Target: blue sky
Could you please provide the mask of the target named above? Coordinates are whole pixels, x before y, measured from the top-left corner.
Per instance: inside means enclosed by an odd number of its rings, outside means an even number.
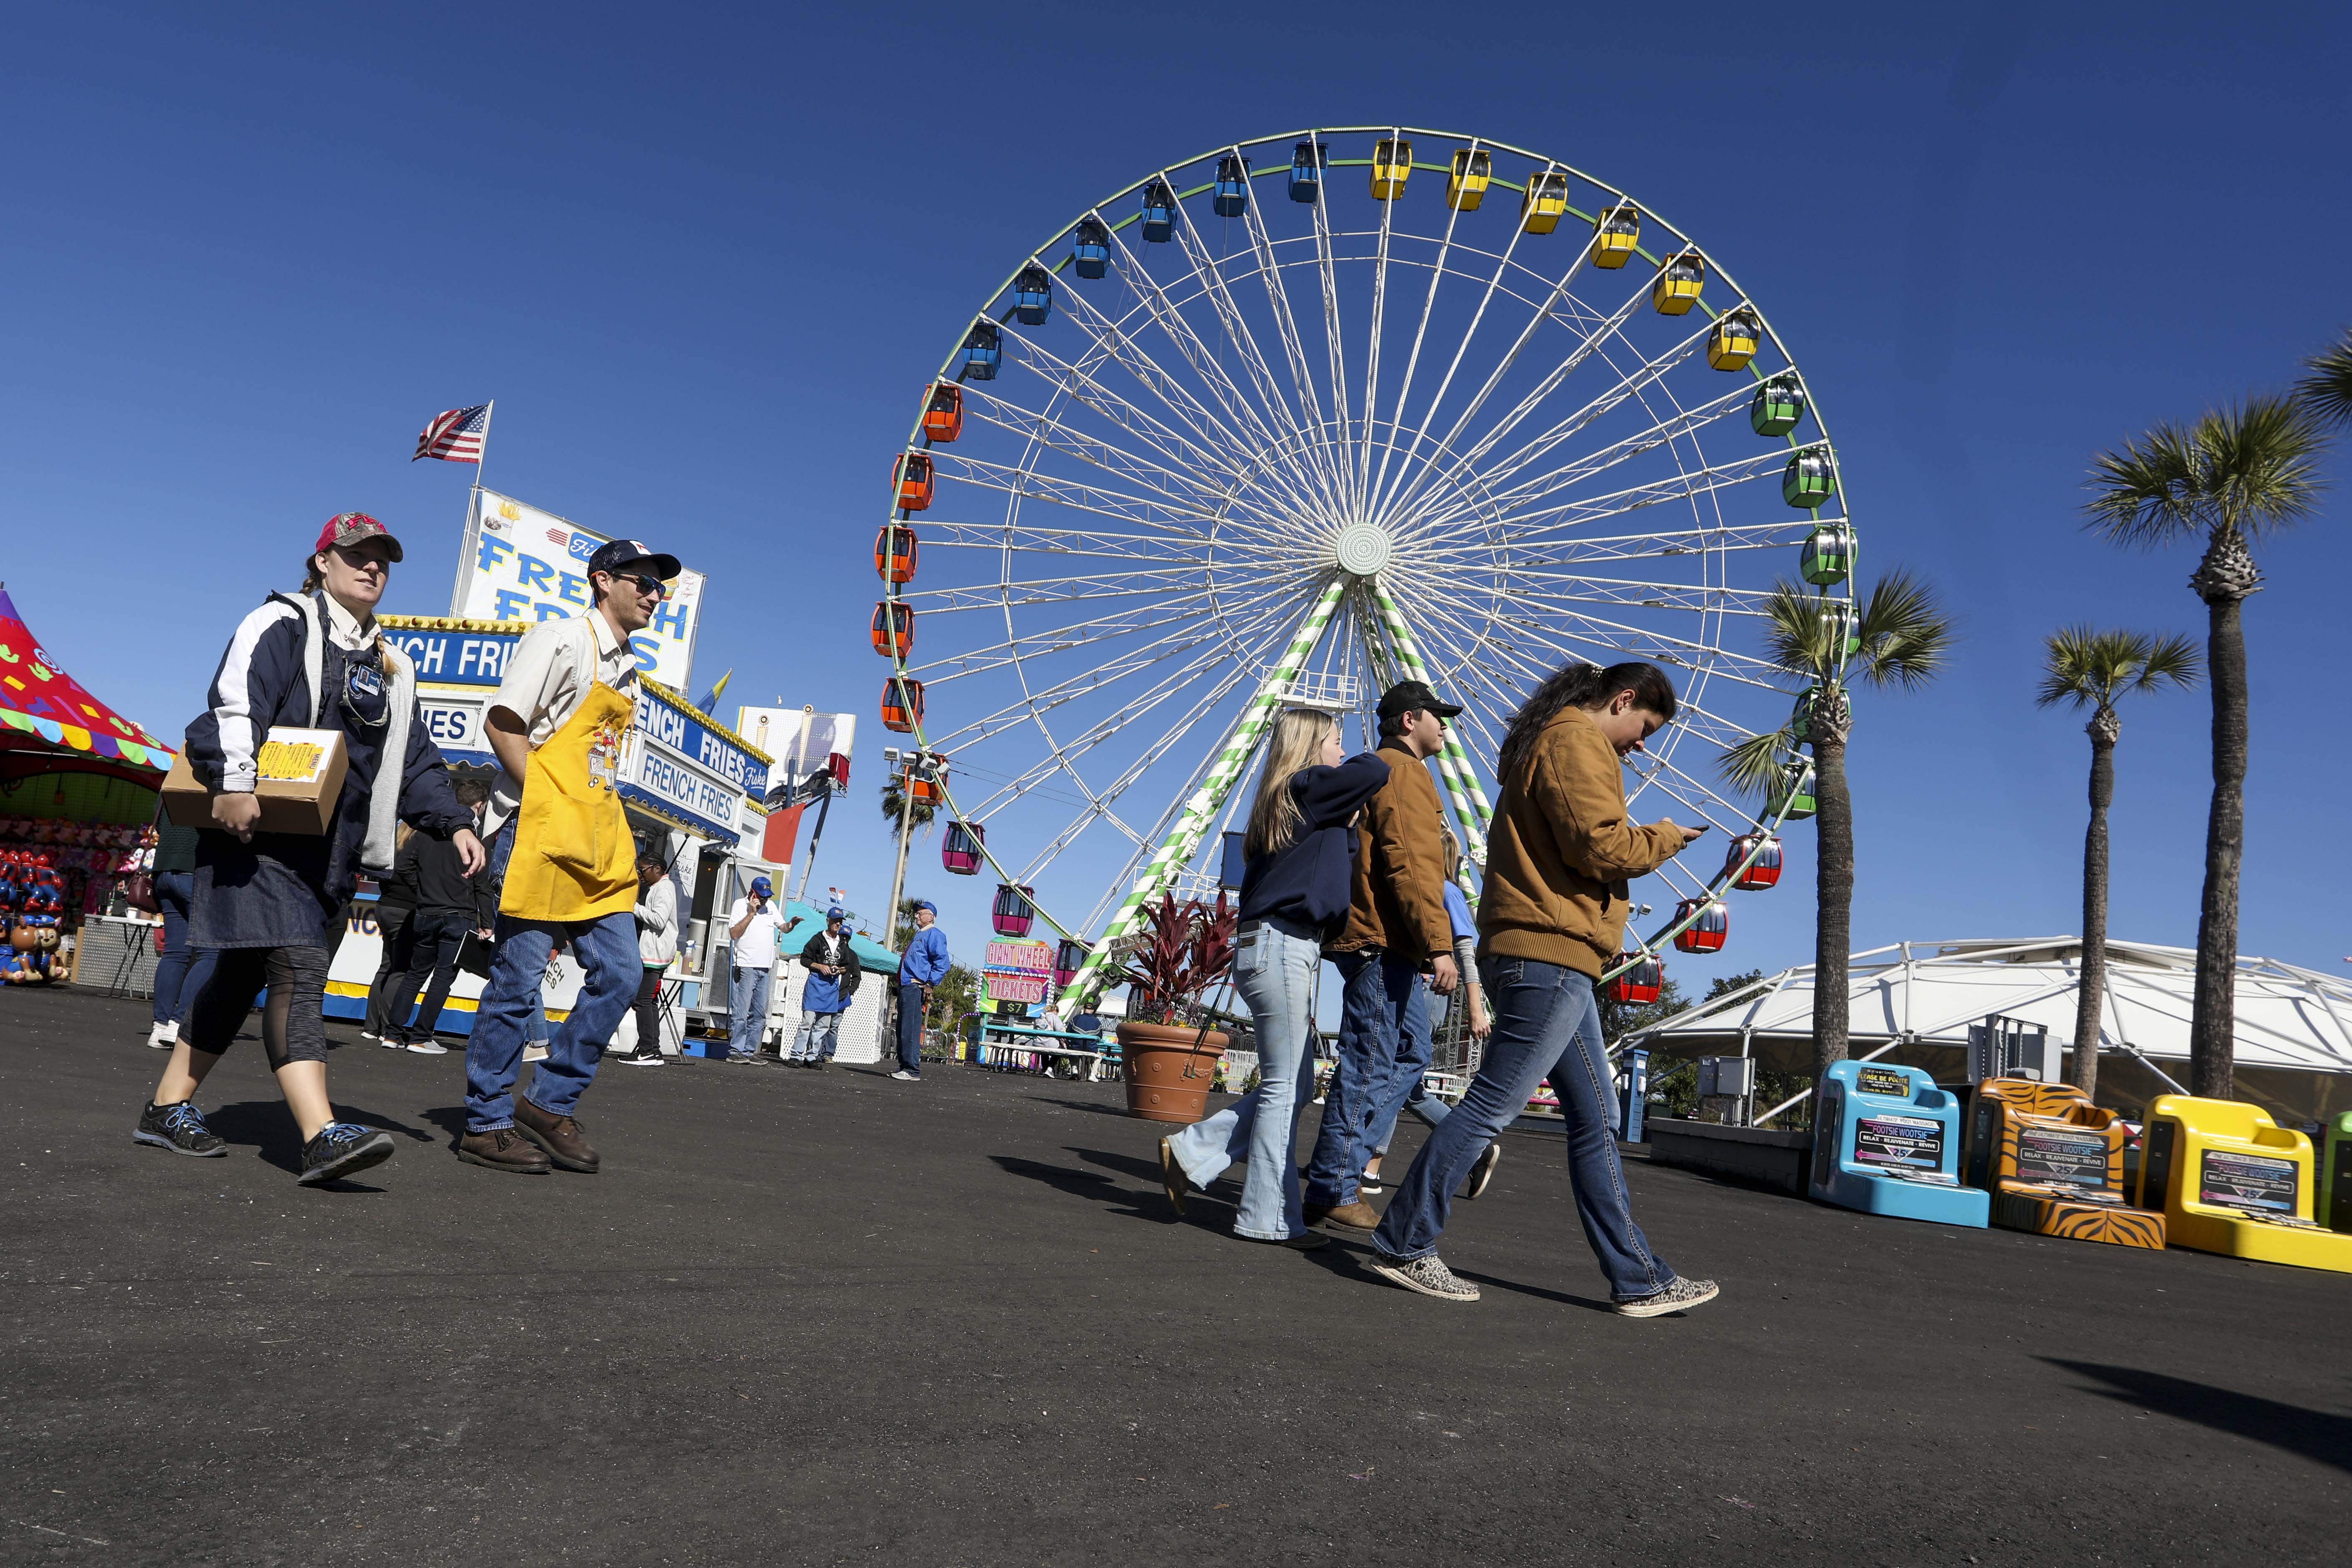
[[[879,909],[890,843],[870,793],[880,773],[869,542],[913,392],[1013,261],[1088,202],[1206,146],[1312,124],[1416,122],[1536,147],[1644,195],[1732,266],[1794,348],[1832,426],[1869,562],[1920,568],[1961,617],[1954,668],[1927,693],[1863,701],[1853,762],[1861,823],[1856,943],[2074,930],[2087,746],[2077,721],[2032,705],[2040,638],[2068,620],[2202,634],[2189,551],[2124,556],[2079,531],[2080,482],[2090,456],[2161,420],[2281,382],[2352,318],[2340,80],[2352,20],[2328,6],[1483,7],[1456,37],[1427,8],[1041,5],[700,10],[484,6],[446,18],[332,8],[58,8],[15,22],[0,110],[13,160],[0,275],[10,317],[1,427],[8,590],[65,668],[161,733],[184,726],[234,619],[290,574],[326,515],[355,506],[384,517],[410,546],[388,608],[444,609],[469,469],[406,460],[418,427],[443,407],[499,399],[487,482],[597,529],[659,540],[712,578],[697,683],[735,667],[734,698],[857,710],[866,733],[817,870]],[[2247,607],[2256,708],[2242,932],[2246,950],[2338,970],[2345,831],[2326,804],[2348,761],[2336,672],[2352,498],[2338,490],[2321,519],[2264,549],[2271,586]],[[2119,938],[2193,942],[2207,789],[2203,694],[2136,701],[2124,716],[2112,928]],[[1685,980],[1810,956],[1810,829],[1794,828],[1791,884],[1738,902],[1730,949],[1676,966]],[[919,848],[917,889],[947,895],[950,932],[976,949],[986,889],[938,873],[935,843]]]

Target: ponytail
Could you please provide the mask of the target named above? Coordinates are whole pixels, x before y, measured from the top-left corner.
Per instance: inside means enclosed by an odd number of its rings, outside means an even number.
[[[1669,679],[1656,666],[1642,661],[1625,661],[1605,668],[1585,663],[1570,663],[1549,677],[1536,689],[1511,721],[1498,754],[1498,785],[1517,776],[1531,752],[1537,736],[1559,711],[1568,707],[1589,708],[1606,702],[1621,691],[1633,691],[1636,706],[1671,722],[1679,706]]]

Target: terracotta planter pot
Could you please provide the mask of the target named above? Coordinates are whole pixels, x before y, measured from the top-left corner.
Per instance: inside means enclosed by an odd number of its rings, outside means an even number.
[[[1228,1036],[1213,1029],[1203,1035],[1197,1026],[1178,1026],[1124,1021],[1116,1027],[1124,1066],[1129,1115],[1141,1120],[1190,1125],[1206,1116],[1206,1098],[1215,1077],[1217,1061],[1227,1047]]]

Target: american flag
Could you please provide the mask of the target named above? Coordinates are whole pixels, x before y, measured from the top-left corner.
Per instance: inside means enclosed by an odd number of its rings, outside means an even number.
[[[421,434],[412,461],[428,457],[446,461],[480,463],[491,404],[446,411],[435,417]]]

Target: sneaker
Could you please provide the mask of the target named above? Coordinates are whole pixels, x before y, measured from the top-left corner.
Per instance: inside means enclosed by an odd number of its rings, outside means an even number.
[[[1185,1215],[1188,1177],[1175,1157],[1171,1139],[1163,1137],[1159,1143],[1160,1164],[1164,1193],[1171,1207],[1180,1217]]]
[[[547,1059],[550,1053],[548,1046],[542,1043],[528,1044],[522,1054],[522,1061],[534,1062]]]
[[[730,1054],[725,1058],[729,1063],[738,1065],[767,1065],[769,1059],[757,1053],[749,1054]]]
[[[1622,1316],[1644,1318],[1679,1311],[1702,1305],[1716,1299],[1720,1290],[1714,1281],[1677,1278],[1663,1289],[1651,1295],[1617,1302],[1614,1310]]]
[[[439,1056],[451,1054],[450,1048],[429,1037],[422,1040],[413,1040],[406,1043],[404,1048],[408,1053],[425,1056]]]
[[[405,1042],[401,1037],[394,1035],[369,1036],[362,1033],[362,1039],[370,1040],[384,1048],[396,1051],[404,1048]]]
[[[134,1142],[163,1148],[177,1153],[194,1156],[225,1156],[227,1141],[211,1132],[192,1100],[165,1106],[147,1104],[134,1131]]]
[[[657,1067],[666,1065],[665,1058],[657,1052],[635,1051],[617,1058],[627,1065]]]
[[[362,1028],[359,1037],[364,1042],[380,1045],[383,1043],[383,1037],[380,1034]]]
[[[152,1026],[146,1043],[150,1047],[169,1050],[176,1043],[170,1025],[156,1024]]]
[[[890,1075],[891,1079],[897,1081],[914,1082],[920,1081],[920,1075],[901,1068]]]
[[[1434,1253],[1411,1261],[1376,1251],[1370,1266],[1372,1271],[1405,1289],[1438,1300],[1461,1302],[1477,1301],[1481,1293],[1476,1286],[1456,1278]]]
[[[1475,1162],[1468,1173],[1462,1194],[1465,1199],[1475,1199],[1484,1193],[1491,1180],[1502,1152],[1499,1140],[1490,1142]]]
[[[1381,1195],[1385,1190],[1379,1177],[1371,1174],[1360,1175],[1359,1185],[1360,1195]]]
[[[390,1133],[349,1123],[331,1122],[303,1145],[303,1168],[297,1181],[301,1184],[319,1184],[338,1180],[383,1163],[394,1155],[395,1145]]]

